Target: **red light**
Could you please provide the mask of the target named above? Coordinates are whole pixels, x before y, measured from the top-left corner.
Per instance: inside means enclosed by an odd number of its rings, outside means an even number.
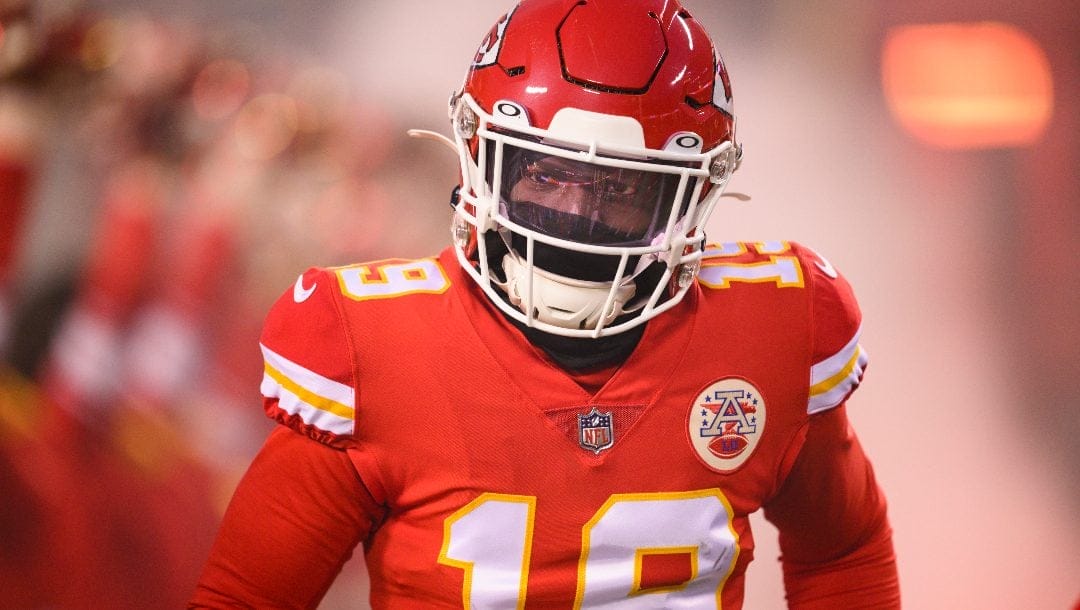
[[[944,148],[977,148],[1023,146],[1036,142],[1044,131],[1052,112],[1053,94],[1051,71],[1045,54],[1037,42],[1024,32],[1008,24],[987,22],[913,25],[894,28],[886,35],[882,59],[882,81],[887,102],[898,123],[908,132],[925,143]]]

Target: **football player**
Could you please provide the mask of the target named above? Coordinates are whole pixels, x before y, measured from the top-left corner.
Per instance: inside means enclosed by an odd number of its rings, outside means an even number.
[[[370,605],[375,608],[739,608],[754,547],[749,515],[760,509],[778,528],[788,603],[797,608],[898,608],[898,583],[885,501],[845,415],[845,402],[861,381],[867,358],[860,344],[860,313],[848,284],[827,261],[803,246],[786,242],[707,244],[702,228],[740,161],[728,72],[699,21],[673,0],[522,0],[485,37],[449,110],[462,176],[453,200],[452,246],[433,258],[387,260],[304,272],[271,309],[262,334],[264,407],[278,423],[237,489],[191,606],[315,607],[357,545],[361,545],[370,575]]]

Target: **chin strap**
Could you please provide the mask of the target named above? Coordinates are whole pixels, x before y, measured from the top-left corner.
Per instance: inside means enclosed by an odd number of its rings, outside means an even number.
[[[725,192],[720,195],[720,197],[724,197],[733,198],[738,200],[742,202],[750,201],[751,197],[747,194],[735,192]]]
[[[454,154],[456,158],[458,154],[457,145],[448,137],[440,133],[428,130],[418,129],[410,129],[405,132],[411,137],[438,142],[447,146]]]
[[[619,316],[637,309],[626,305],[636,293],[636,286],[630,279],[616,289],[613,301],[605,313],[604,306],[609,298],[613,283],[581,280],[554,274],[534,266],[532,277],[528,272],[528,266],[515,255],[509,253],[503,257],[502,268],[506,278],[505,282],[495,282],[506,294],[509,301],[529,317],[551,325],[571,329],[582,329],[595,328],[600,321],[606,326]],[[532,286],[532,312],[527,311],[530,282]]]

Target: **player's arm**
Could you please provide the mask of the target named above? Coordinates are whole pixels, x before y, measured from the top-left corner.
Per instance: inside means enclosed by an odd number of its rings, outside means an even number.
[[[353,552],[381,517],[382,509],[361,482],[345,451],[331,448],[280,425],[271,434],[236,489],[189,608],[249,607],[254,608],[315,608]]]
[[[875,479],[872,467],[847,419],[845,402],[860,384],[868,359],[860,343],[861,314],[849,284],[827,261],[808,249],[798,247],[812,294],[813,331],[806,437],[779,493],[765,505],[765,516],[778,527],[787,598],[791,608],[899,608],[899,589],[885,499]]]
[[[355,371],[353,353],[339,307],[337,281],[330,275],[314,268],[303,275],[273,306],[266,319],[260,343],[265,365],[261,388],[266,414],[279,423],[237,487],[192,602],[192,607],[252,607],[299,608],[316,606],[358,543],[366,537],[382,516],[382,509],[361,480],[347,452],[354,444]]]
[[[790,609],[816,609],[899,608],[899,587],[885,500],[876,482],[872,468],[847,419],[845,406],[841,405],[810,417],[806,440],[780,492],[765,507],[765,517],[778,528],[785,587]]]

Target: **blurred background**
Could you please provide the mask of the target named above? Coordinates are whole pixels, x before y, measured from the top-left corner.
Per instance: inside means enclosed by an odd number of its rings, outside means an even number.
[[[15,608],[180,608],[193,587],[232,489],[271,426],[260,411],[258,333],[268,305],[308,266],[433,254],[449,243],[447,199],[456,178],[456,159],[437,143],[406,138],[406,128],[446,129],[446,102],[491,24],[512,5],[506,0],[293,3],[282,0],[152,1],[0,0],[0,606]],[[850,278],[864,311],[864,339],[872,365],[849,410],[889,500],[906,608],[1073,608],[1080,593],[1080,268],[1074,259],[1080,236],[1080,16],[1073,2],[982,0],[857,1],[684,0],[712,35],[731,72],[745,161],[728,189],[749,194],[751,202],[724,199],[708,228],[712,241],[786,239],[812,245]],[[758,551],[748,576],[747,609],[784,608],[774,530],[757,518]],[[366,607],[366,574],[354,559],[323,602],[327,609]]]

